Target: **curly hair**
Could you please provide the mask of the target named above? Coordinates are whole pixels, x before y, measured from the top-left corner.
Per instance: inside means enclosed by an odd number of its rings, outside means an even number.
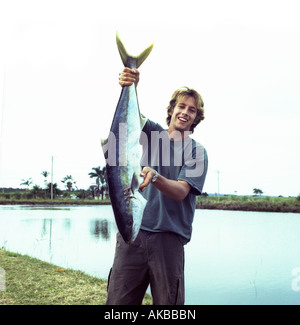
[[[204,119],[204,104],[203,100],[201,96],[196,90],[188,88],[189,87],[182,87],[180,88],[174,92],[169,103],[169,105],[167,108],[167,113],[168,115],[166,119],[167,125],[169,126],[174,108],[180,99],[187,97],[193,97],[196,103],[197,113],[195,120],[190,129],[190,130],[193,134],[194,129],[200,122],[200,121]]]

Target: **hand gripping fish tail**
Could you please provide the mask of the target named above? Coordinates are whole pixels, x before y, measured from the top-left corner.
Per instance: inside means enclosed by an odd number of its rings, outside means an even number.
[[[122,87],[122,91],[114,115],[108,138],[102,141],[102,147],[106,161],[107,179],[110,198],[117,226],[120,233],[126,243],[130,244],[135,240],[141,225],[144,209],[147,202],[139,191],[139,186],[143,179],[140,176],[141,169],[140,160],[141,145],[139,141],[142,129],[146,121],[140,114],[136,89],[136,84],[129,86]],[[116,38],[118,49],[124,66],[132,69],[137,68],[143,63],[150,53],[153,47],[153,44],[146,48],[140,55],[136,56],[129,55],[124,46],[117,33]]]

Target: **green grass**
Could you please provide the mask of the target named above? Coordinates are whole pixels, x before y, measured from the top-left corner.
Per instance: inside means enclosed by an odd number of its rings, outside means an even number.
[[[0,305],[103,305],[106,300],[106,295],[107,281],[88,275],[80,271],[76,271],[68,269],[64,269],[58,266],[44,262],[28,256],[0,250],[0,267],[5,270],[6,284],[6,291],[0,291]],[[142,304],[148,305],[152,304],[152,299],[147,293]]]
[[[202,196],[197,198],[197,208],[202,209],[217,209],[232,210],[253,211],[276,212],[291,212],[300,213],[300,197],[268,197],[238,196],[212,196],[204,197]]]
[[[263,196],[259,197],[249,196],[236,196],[233,195],[229,196],[211,196],[205,197],[203,196],[197,197],[197,209],[217,209],[232,210],[253,211],[276,212],[291,212],[300,213],[300,196],[296,197],[275,197]],[[53,200],[37,199],[11,199],[0,198],[0,205],[20,204],[41,205],[48,205],[50,206],[61,205],[110,205],[110,199],[100,200],[94,200],[86,199],[82,200],[62,199],[62,198]]]
[[[42,198],[34,199],[24,199],[4,198],[0,198],[0,205],[21,205],[25,204],[36,205],[107,205],[111,204],[109,199],[101,200],[82,199],[78,200],[72,199],[57,199],[53,200],[49,199],[40,199]]]

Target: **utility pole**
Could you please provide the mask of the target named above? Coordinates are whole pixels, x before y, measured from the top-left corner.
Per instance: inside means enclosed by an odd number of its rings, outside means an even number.
[[[4,125],[4,116],[5,98],[5,71],[4,69],[3,77],[3,81],[2,98],[2,106],[0,110],[1,113],[0,118],[0,179],[2,178],[1,167],[1,161],[2,151],[1,153],[3,135],[4,135],[3,129]],[[2,190],[4,194],[4,186]]]
[[[51,158],[51,200],[53,200],[53,155]]]
[[[218,198],[220,196],[220,192],[219,179],[219,175],[220,171],[218,169],[217,171],[218,185]]]

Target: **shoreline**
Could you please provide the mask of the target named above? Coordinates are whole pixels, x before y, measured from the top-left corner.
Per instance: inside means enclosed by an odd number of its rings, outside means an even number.
[[[209,197],[200,197],[197,201],[197,209],[217,209],[226,210],[243,211],[266,212],[296,213],[300,213],[300,197],[281,197],[259,196],[239,196],[229,195],[231,196]]]
[[[42,200],[38,199],[38,200],[33,199],[25,200],[16,200],[12,199],[14,200],[0,200],[0,205],[47,205],[51,206],[60,205],[112,205],[109,201],[95,201],[95,202],[91,200]]]
[[[107,280],[92,276],[82,271],[64,268],[38,259],[30,256],[5,250],[0,248],[0,269],[5,270],[5,286],[3,291],[3,279],[0,288],[0,305],[104,305],[106,300],[107,290]],[[152,297],[146,293],[143,302],[144,306],[152,304]]]
[[[196,209],[210,209],[223,210],[246,211],[269,212],[300,213],[300,201],[299,197],[259,197],[237,196],[223,196],[219,197],[213,196],[215,197],[197,197]],[[40,199],[0,199],[0,205],[30,205],[59,206],[64,205],[68,206],[95,205],[111,205],[110,200],[85,200],[63,199],[48,200]]]

